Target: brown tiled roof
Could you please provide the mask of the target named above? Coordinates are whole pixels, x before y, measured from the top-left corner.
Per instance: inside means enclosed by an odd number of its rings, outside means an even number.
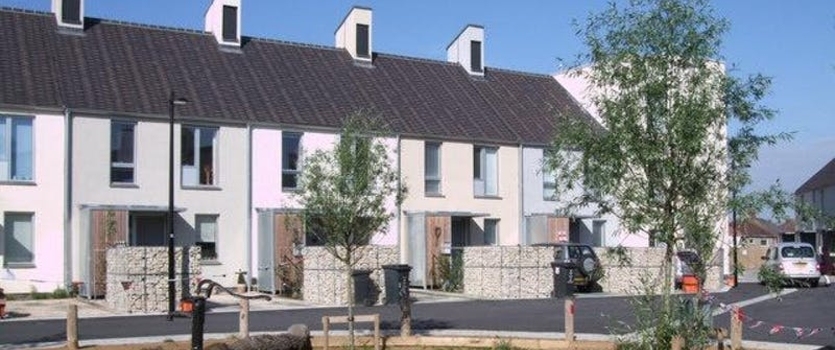
[[[738,237],[754,238],[779,238],[781,233],[783,232],[780,227],[769,221],[761,218],[752,217],[744,220],[740,220],[737,229]],[[730,222],[730,228],[732,231],[733,222]]]
[[[87,18],[84,33],[60,34],[52,14],[1,9],[0,17],[0,105],[57,107],[141,115],[167,115],[167,100],[170,89],[191,102],[178,110],[178,115],[215,120],[276,124],[286,126],[339,127],[344,115],[359,109],[371,110],[385,117],[395,132],[407,135],[483,141],[543,144],[551,139],[555,130],[555,115],[559,113],[590,118],[564,88],[550,76],[487,68],[485,77],[471,77],[458,64],[375,53],[372,67],[356,64],[347,52],[340,49],[244,37],[241,49],[237,53],[220,49],[212,35],[201,32],[106,21]]]
[[[796,195],[800,195],[807,192],[831,186],[835,186],[835,158],[834,158],[798,188],[795,192]]]

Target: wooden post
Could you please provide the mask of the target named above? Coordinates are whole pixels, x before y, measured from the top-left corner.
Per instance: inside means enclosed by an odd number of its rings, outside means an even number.
[[[671,341],[671,350],[682,350],[683,346],[683,338],[680,336],[674,336]]]
[[[379,314],[375,314],[374,317],[374,342],[375,342],[374,346],[375,350],[381,350],[380,326],[380,319]]]
[[[329,318],[328,316],[324,316],[322,317],[323,329],[323,339],[324,337],[323,346],[324,350],[328,350],[329,348]]]
[[[241,309],[240,311],[239,330],[239,338],[244,339],[249,338],[249,312],[250,310],[249,299],[240,299],[240,305]]]
[[[78,306],[74,301],[70,301],[68,305],[68,310],[66,327],[67,339],[67,347],[72,350],[79,349],[78,334]]]
[[[741,343],[742,339],[742,318],[741,311],[738,306],[734,306],[732,310],[731,325],[731,349],[736,350],[742,349]]]
[[[565,328],[565,336],[567,343],[571,346],[574,342],[574,322],[575,304],[575,300],[572,296],[565,299],[565,316],[564,320]]]

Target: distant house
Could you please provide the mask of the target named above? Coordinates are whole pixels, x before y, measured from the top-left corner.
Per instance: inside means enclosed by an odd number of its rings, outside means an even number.
[[[738,242],[743,245],[751,247],[752,246],[757,246],[766,247],[772,244],[779,242],[781,238],[782,229],[771,221],[760,218],[754,217],[740,221],[737,227]],[[731,223],[732,228],[733,223]]]
[[[796,241],[806,242],[814,245],[822,256],[827,270],[832,266],[832,261],[835,261],[835,243],[833,237],[835,233],[831,218],[835,217],[835,157],[801,185],[795,192],[796,197],[812,206],[830,220],[814,220],[808,223],[803,223],[797,227]]]

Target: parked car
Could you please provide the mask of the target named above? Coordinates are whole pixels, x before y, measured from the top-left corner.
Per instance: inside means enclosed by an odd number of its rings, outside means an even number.
[[[800,282],[811,287],[817,287],[821,276],[820,265],[814,248],[811,244],[796,242],[783,242],[769,247],[766,253],[762,258],[764,260],[763,269],[771,269],[780,273],[791,282]]]
[[[603,277],[603,268],[599,260],[591,246],[583,244],[571,243],[539,243],[532,246],[545,246],[554,248],[554,261],[560,262],[571,263],[575,266],[578,273],[574,274],[573,284],[580,291],[586,292],[591,290],[595,283]]]
[[[696,267],[702,265],[703,261],[695,251],[689,250],[682,250],[677,252],[674,259],[675,273],[675,289],[682,289],[683,277],[686,275],[694,275],[695,273]]]

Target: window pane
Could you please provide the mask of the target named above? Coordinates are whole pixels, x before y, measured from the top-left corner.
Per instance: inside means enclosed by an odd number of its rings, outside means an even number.
[[[425,181],[425,192],[428,194],[439,194],[441,191],[440,184],[440,180],[432,180],[428,179],[426,180]]]
[[[497,228],[498,220],[492,219],[485,219],[484,224],[484,245],[496,245],[497,239],[496,240],[497,234]]]
[[[203,259],[216,259],[217,257],[216,247],[217,235],[217,216],[213,215],[197,215],[195,218],[195,226],[197,233],[196,244],[201,247],[201,255]]]
[[[32,263],[34,260],[33,247],[32,214],[20,214],[6,213],[4,222],[5,234],[5,249],[4,254],[6,263]]]
[[[299,170],[298,166],[299,154],[299,144],[301,135],[290,133],[284,133],[282,140],[282,170]],[[288,187],[286,184],[284,187]]]
[[[113,122],[111,125],[111,162],[116,163],[133,163],[134,155],[134,124],[128,123]]]
[[[194,148],[194,135],[195,129],[193,128],[186,127],[182,128],[181,141],[181,164],[184,165],[194,166],[195,155]]]
[[[494,148],[486,148],[484,165],[485,195],[497,195],[497,177],[498,173],[497,164],[497,150]]]
[[[297,177],[298,177],[296,173],[283,173],[282,176],[282,187],[285,188],[290,189],[294,189],[298,187]]]
[[[214,184],[214,179],[215,169],[214,165],[215,151],[215,142],[217,129],[201,128],[199,133],[200,137],[200,149],[199,160],[201,169],[200,176],[200,185],[210,185]]]
[[[6,153],[6,128],[7,124],[6,122],[6,118],[0,115],[0,161],[7,160],[8,156]],[[1,177],[6,174],[0,174]]]
[[[118,167],[112,166],[110,172],[111,175],[110,178],[111,183],[134,183],[134,169],[130,167]]]
[[[32,180],[32,118],[14,118],[12,121],[12,162],[11,175],[13,180]]]
[[[482,179],[481,166],[482,149],[479,147],[474,147],[473,162],[474,166],[473,167],[474,179]]]
[[[428,178],[435,179],[440,178],[439,149],[440,144],[430,143],[425,144],[425,176]]]

